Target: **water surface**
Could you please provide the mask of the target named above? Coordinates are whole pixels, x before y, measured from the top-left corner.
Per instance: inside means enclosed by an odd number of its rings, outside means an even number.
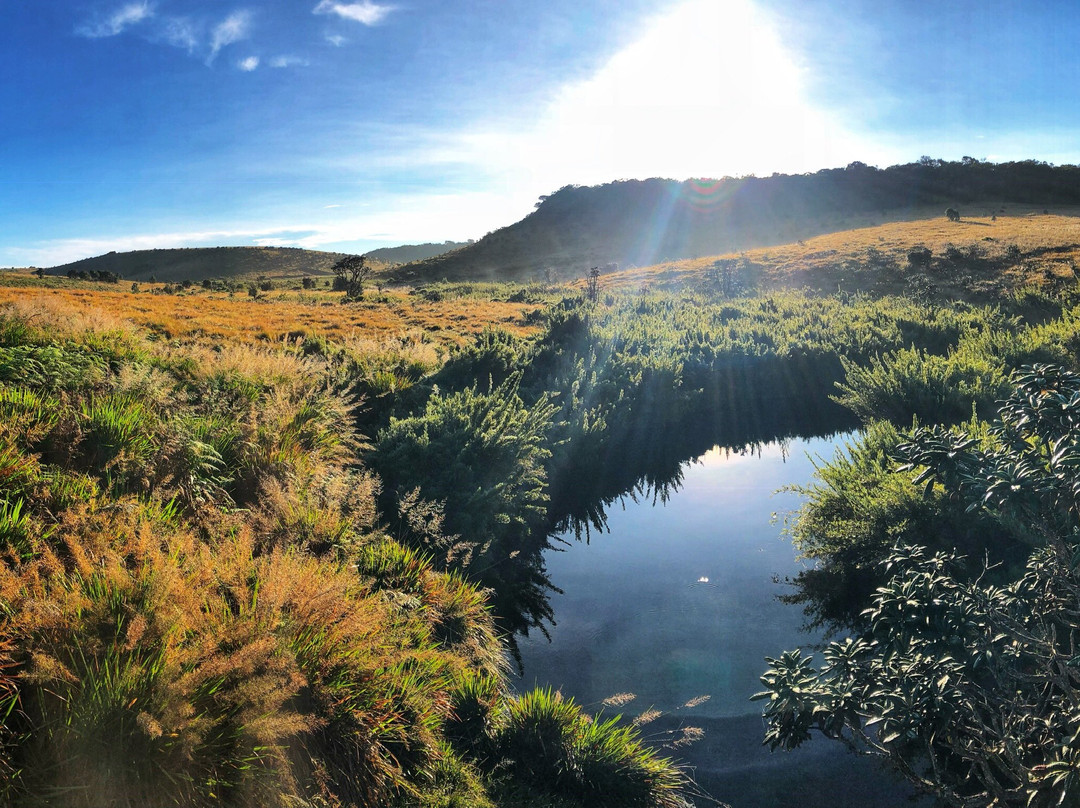
[[[647,490],[606,505],[607,532],[592,531],[579,540],[571,530],[545,555],[551,582],[565,593],[551,595],[556,621],[550,643],[540,634],[519,641],[525,671],[520,686],[553,686],[595,712],[610,695],[632,692],[634,700],[607,712],[635,716],[651,708],[665,714],[644,727],[646,734],[659,741],[684,724],[705,728],[706,739],[676,754],[696,768],[698,782],[715,797],[737,808],[828,805],[832,808],[904,805],[908,790],[880,773],[872,762],[852,756],[838,744],[818,738],[794,753],[770,753],[760,746],[763,729],[759,707],[748,698],[759,689],[766,656],[821,640],[802,631],[802,611],[776,600],[785,589],[777,580],[796,574],[803,566],[783,531],[783,516],[800,506],[800,496],[781,487],[810,482],[814,458],[830,458],[843,438],[791,439],[742,450],[715,449],[683,466],[680,478],[659,494]]]

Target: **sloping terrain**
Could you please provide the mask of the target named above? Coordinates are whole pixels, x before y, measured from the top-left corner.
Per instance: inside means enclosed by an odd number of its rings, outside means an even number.
[[[152,279],[163,282],[199,281],[211,278],[230,279],[255,278],[261,275],[270,278],[294,278],[306,275],[329,276],[333,265],[344,254],[285,247],[215,247],[143,250],[121,253],[114,252],[54,267],[46,271],[51,275],[64,275],[70,272],[111,272],[126,280],[148,281]]]
[[[628,180],[590,187],[567,186],[540,200],[535,211],[519,222],[488,234],[476,243],[435,258],[393,270],[390,276],[404,282],[473,279],[498,280],[579,279],[594,265],[603,272],[785,244],[833,232],[944,215],[945,208],[958,208],[963,217],[990,216],[1002,206],[1023,205],[1030,212],[1080,205],[1080,170],[1073,166],[1056,167],[1034,162],[991,164],[970,160],[956,164],[927,159],[918,163],[879,169],[857,163],[808,175],[711,180]]]
[[[671,262],[605,274],[600,280],[601,288],[725,287],[726,293],[784,288],[806,288],[811,290],[930,295],[970,299],[991,299],[1029,285],[1050,292],[1075,282],[1080,261],[1080,208],[1067,208],[1055,213],[1029,210],[1020,204],[997,205],[994,214],[951,221],[929,210],[921,211],[925,218],[829,233],[783,245]],[[929,251],[924,263],[910,253],[922,247]]]
[[[447,241],[440,243],[430,243],[403,245],[395,247],[378,248],[364,254],[369,260],[388,264],[413,262],[429,259],[466,246],[468,242],[459,242]]]

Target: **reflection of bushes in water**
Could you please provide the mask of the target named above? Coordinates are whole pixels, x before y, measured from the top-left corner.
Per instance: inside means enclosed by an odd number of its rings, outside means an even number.
[[[683,464],[717,446],[739,450],[796,436],[826,435],[852,428],[857,424],[851,414],[827,399],[833,381],[827,377],[803,383],[792,377],[754,384],[751,373],[743,373],[743,383],[729,382],[722,406],[713,403],[719,395],[719,381],[714,392],[678,406],[679,417],[657,426],[644,419],[617,423],[599,452],[579,449],[573,441],[563,447],[562,466],[552,470],[551,515],[558,529],[590,526],[601,530],[606,521],[604,509],[623,494],[662,501],[681,485]]]
[[[446,525],[428,537],[413,529],[411,543],[443,559],[438,562],[495,588],[494,604],[505,627],[538,627],[549,614],[542,554],[547,529],[603,527],[606,506],[621,495],[664,497],[678,483],[680,464],[718,445],[737,447],[799,435],[822,435],[853,428],[856,415],[909,423],[912,412],[928,420],[960,420],[1000,395],[1008,370],[1027,360],[1061,360],[1075,350],[1078,315],[1057,302],[1060,318],[1028,325],[1016,317],[1033,307],[981,308],[964,304],[936,306],[900,298],[873,299],[860,295],[817,297],[796,293],[722,300],[692,292],[609,295],[595,307],[569,297],[547,310],[545,332],[531,339],[490,331],[453,353],[444,366],[395,399],[400,416],[381,435],[372,461],[391,482],[381,508],[397,522],[398,502],[416,488],[417,504],[443,504]],[[509,414],[546,408],[545,425],[531,432],[526,452],[513,415],[486,438],[481,410],[505,406],[510,379],[517,379]],[[814,580],[835,589],[828,575],[858,569],[857,563],[819,569]],[[494,456],[475,451],[490,442]],[[854,577],[857,592],[871,584]],[[516,481],[533,480],[515,493]]]

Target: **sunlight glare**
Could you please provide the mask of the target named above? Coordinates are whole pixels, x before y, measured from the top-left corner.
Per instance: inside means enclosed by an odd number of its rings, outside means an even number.
[[[675,177],[738,175],[755,172],[801,172],[844,163],[855,150],[853,138],[806,98],[804,73],[781,41],[773,22],[747,0],[693,0],[650,22],[639,39],[612,57],[592,78],[562,88],[529,145],[532,159],[520,153],[520,164],[548,177],[554,174],[579,184],[604,182],[621,177]]]

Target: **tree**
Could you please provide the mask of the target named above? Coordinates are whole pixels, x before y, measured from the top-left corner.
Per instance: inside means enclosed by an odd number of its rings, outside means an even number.
[[[1035,546],[1024,569],[1011,583],[997,587],[957,571],[962,559],[952,552],[933,553],[918,545],[897,546],[884,561],[889,577],[864,614],[866,628],[854,637],[829,644],[819,669],[797,649],[768,660],[771,667],[762,678],[768,725],[764,743],[789,750],[808,740],[813,729],[858,750],[886,758],[911,781],[953,807],[1080,805],[1080,536],[1080,375],[1053,367],[1035,366],[1014,377],[1015,389],[985,438],[939,427],[915,430],[898,451],[905,463],[900,469],[920,471],[915,480],[929,491],[940,488],[975,512],[986,511],[1004,524],[1022,527],[1022,538]]]
[[[588,299],[592,304],[597,304],[599,297],[599,283],[600,273],[599,268],[594,266],[588,272],[586,284],[586,295]]]
[[[358,300],[363,298],[363,285],[372,272],[371,267],[367,264],[365,256],[359,255],[347,255],[336,262],[332,268],[335,275],[333,289],[337,291],[344,291],[346,299],[354,299]]]

